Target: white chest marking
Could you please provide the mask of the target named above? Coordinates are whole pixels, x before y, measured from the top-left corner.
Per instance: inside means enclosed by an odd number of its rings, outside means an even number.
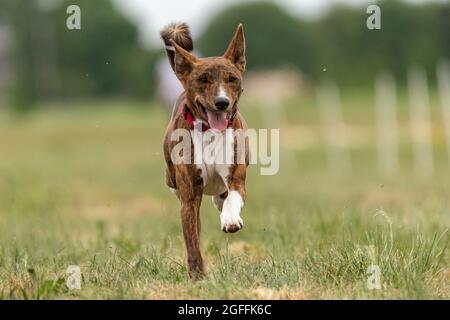
[[[196,166],[201,171],[204,187],[204,194],[209,195],[219,195],[228,190],[227,180],[234,157],[233,154],[233,133],[231,129],[227,129],[222,133],[214,132],[210,130],[206,132],[202,133],[197,130],[192,130],[191,133],[192,139],[194,146],[194,158]]]

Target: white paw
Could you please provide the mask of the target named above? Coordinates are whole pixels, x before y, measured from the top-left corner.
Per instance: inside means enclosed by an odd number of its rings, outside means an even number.
[[[236,232],[241,229],[242,229],[243,225],[243,221],[240,215],[240,211],[243,205],[243,200],[239,193],[235,191],[231,191],[225,201],[224,200],[222,211],[220,215],[221,225],[221,230],[227,233],[232,233]]]
[[[233,233],[238,231],[243,228],[243,222],[242,218],[238,215],[237,216],[233,216],[229,214],[224,214],[223,212],[220,216],[221,220],[221,227],[223,232],[228,233]]]

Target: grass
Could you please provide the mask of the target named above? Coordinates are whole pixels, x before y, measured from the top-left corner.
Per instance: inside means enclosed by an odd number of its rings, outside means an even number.
[[[261,176],[257,166],[250,167],[247,184],[249,197],[242,214],[246,228],[234,235],[220,232],[219,214],[206,196],[202,206],[202,248],[208,272],[207,279],[193,283],[187,277],[184,245],[181,232],[178,202],[165,186],[161,142],[166,122],[164,113],[157,108],[144,108],[125,106],[136,103],[117,101],[105,109],[106,102],[68,105],[42,109],[25,118],[16,118],[3,111],[0,116],[0,299],[169,299],[173,298],[228,299],[362,299],[425,299],[450,297],[449,236],[447,230],[450,224],[449,170],[442,127],[437,117],[434,128],[435,174],[431,179],[418,179],[411,174],[411,153],[406,119],[400,118],[403,137],[400,147],[402,168],[397,176],[385,178],[376,173],[376,154],[372,116],[364,116],[365,109],[351,105],[343,111],[350,128],[363,128],[362,140],[352,145],[353,172],[349,175],[332,175],[327,170],[323,141],[315,112],[307,100],[287,103],[288,124],[281,129],[281,171],[275,176]],[[66,283],[68,265],[79,265],[82,272],[82,290],[68,290]],[[381,271],[381,290],[367,289],[367,267],[378,264]],[[263,128],[258,108],[250,105],[243,111],[250,125]]]

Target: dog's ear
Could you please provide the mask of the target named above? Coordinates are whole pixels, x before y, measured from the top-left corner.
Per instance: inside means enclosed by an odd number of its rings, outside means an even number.
[[[182,81],[185,77],[187,75],[191,72],[194,65],[197,60],[194,55],[189,52],[178,45],[175,41],[171,41],[172,44],[175,51],[174,64],[174,69],[177,76]]]
[[[244,72],[246,63],[245,54],[245,40],[243,26],[242,24],[239,24],[231,41],[224,55],[224,57],[231,61],[241,72]]]

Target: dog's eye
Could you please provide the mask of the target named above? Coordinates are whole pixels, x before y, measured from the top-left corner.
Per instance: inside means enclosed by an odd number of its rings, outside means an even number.
[[[229,82],[234,82],[238,79],[234,76],[229,76],[229,80],[228,78]]]
[[[208,80],[207,76],[203,75],[205,76],[202,76],[197,80],[203,83],[207,83],[208,81]]]

